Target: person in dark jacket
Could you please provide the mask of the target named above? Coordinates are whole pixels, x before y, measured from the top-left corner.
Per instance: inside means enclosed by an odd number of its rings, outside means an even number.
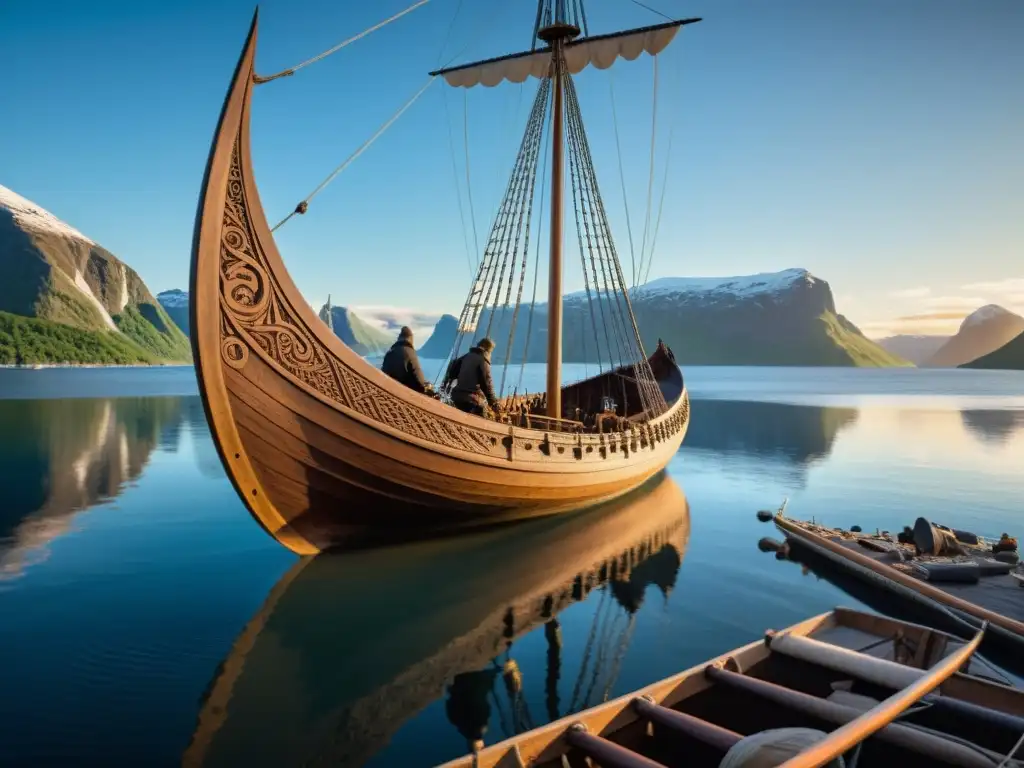
[[[397,340],[384,357],[382,365],[382,371],[401,383],[417,392],[431,394],[431,387],[424,376],[419,362],[417,353],[413,345],[413,331],[408,327],[402,327]]]
[[[465,412],[477,415],[489,416],[488,408],[495,412],[500,410],[493,386],[490,357],[494,344],[491,339],[484,337],[464,355],[453,361],[446,372],[445,385],[454,382],[452,393],[453,405]]]

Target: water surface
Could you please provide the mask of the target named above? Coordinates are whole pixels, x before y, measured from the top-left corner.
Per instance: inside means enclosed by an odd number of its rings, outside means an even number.
[[[755,522],[754,511],[790,499],[790,511],[837,525],[893,527],[922,514],[988,535],[1019,530],[1024,476],[1024,375],[966,371],[693,368],[685,371],[694,400],[690,433],[666,475],[617,506],[458,539],[333,556],[304,563],[269,539],[245,512],[221,470],[191,378],[180,371],[0,371],[0,469],[6,500],[0,511],[0,749],[2,765],[135,765],[316,763],[426,766],[461,754],[472,735],[492,741],[645,684],[837,604],[860,605],[835,587],[756,550],[756,540],[771,531]]]

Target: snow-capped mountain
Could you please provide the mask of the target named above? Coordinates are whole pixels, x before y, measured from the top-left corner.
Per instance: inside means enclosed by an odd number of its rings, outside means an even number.
[[[957,367],[971,362],[989,354],[1002,347],[1024,332],[1024,318],[997,305],[986,305],[973,312],[963,320],[957,333],[953,336],[930,358],[923,365],[927,367]]]
[[[727,277],[671,277],[659,278],[630,290],[631,299],[658,297],[671,297],[683,300],[694,299],[704,302],[729,301],[753,298],[764,295],[782,294],[804,286],[810,287],[822,282],[803,268],[791,268],[779,272]],[[567,294],[564,301],[571,302],[587,299],[587,292],[583,290]]]
[[[49,212],[0,184],[0,208],[7,210],[11,215],[16,224],[24,231],[38,233],[55,234],[77,240],[90,245],[96,245],[93,241],[77,230],[59,219]]]
[[[864,337],[860,330],[837,312],[829,283],[804,269],[794,268],[772,273],[726,277],[669,277],[653,280],[631,291],[631,303],[646,350],[652,350],[660,338],[670,345],[681,364],[778,365],[906,365],[906,361],[892,355]],[[602,304],[596,295],[580,291],[565,296],[563,356],[567,362],[595,362],[590,306]],[[534,362],[544,361],[547,305],[538,305],[531,329],[528,356]],[[499,314],[491,329],[491,336],[498,344],[494,359],[504,359],[500,341],[508,337],[508,321]],[[517,332],[511,358],[520,360],[525,342]],[[477,326],[487,325],[486,313]],[[604,303],[605,313],[614,310]]]
[[[186,336],[190,335],[189,306],[189,293],[180,289],[169,289],[156,295],[157,300],[177,326],[181,329]]]
[[[963,331],[974,326],[979,326],[997,320],[1002,317],[1020,317],[1000,306],[991,304],[982,307],[969,314],[962,322],[958,331]]]
[[[171,307],[176,308],[187,308],[189,305],[189,296],[188,292],[178,289],[171,289],[158,293],[156,297],[165,308]]]
[[[653,280],[637,288],[632,294],[639,296],[699,296],[702,301],[713,301],[720,298],[751,298],[764,294],[781,294],[803,285],[812,286],[820,281],[804,269],[794,268],[772,273],[763,273],[747,276],[721,277],[669,277]]]
[[[148,362],[190,359],[188,345],[136,272],[93,240],[33,202],[0,185],[0,317],[7,326],[19,322],[20,332],[11,335],[18,343],[3,346],[0,363],[59,362]],[[26,323],[18,317],[76,328],[77,333],[60,332],[44,322]],[[89,337],[98,332],[104,336]]]

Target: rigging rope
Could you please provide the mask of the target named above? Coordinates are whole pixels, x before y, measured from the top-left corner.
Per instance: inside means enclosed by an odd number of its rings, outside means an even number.
[[[427,89],[433,83],[435,78],[431,77],[423,87],[404,104],[367,140],[358,148],[308,195],[297,205],[295,209],[270,230],[275,231],[295,215],[306,213],[310,201],[321,191],[339,174],[357,158],[399,118]]]
[[[407,14],[430,1],[428,0],[418,0],[414,4],[358,34],[344,41],[322,53],[295,66],[270,76],[263,77],[255,76],[253,81],[257,84],[262,84],[283,77],[292,75],[299,70],[326,57]]]
[[[662,413],[667,407],[661,390],[655,379],[643,347],[615,247],[606,213],[599,191],[588,142],[583,128],[580,107],[572,78],[566,78],[570,123],[570,136],[576,136],[575,141],[570,140],[570,155],[575,147],[585,165],[586,178],[583,188],[592,202],[590,214],[597,229],[601,272],[605,279],[605,292],[609,294],[610,308],[621,324],[614,330],[626,334],[622,340],[630,355],[638,392],[644,411],[648,413]],[[615,304],[611,305],[610,294],[615,295]],[[627,395],[623,380],[623,396]]]
[[[539,258],[542,239],[543,223],[537,226],[537,233],[534,262],[534,272],[531,303],[527,321],[523,354],[516,390],[522,390],[522,382],[527,362],[532,330],[533,319],[536,305],[538,281],[540,271],[539,266]],[[540,210],[543,211],[547,188],[547,176],[550,163],[548,162],[549,156],[551,131],[544,130],[545,141],[544,148],[541,153],[541,160],[543,167],[541,182]],[[550,119],[546,125],[550,127]]]
[[[442,96],[446,119],[453,172],[457,196],[457,205],[460,221],[460,230],[463,238],[470,278],[472,280],[475,269],[475,254],[471,251],[466,230],[465,216],[461,198],[461,190],[459,183],[457,164],[455,158],[455,149],[449,109],[448,108],[446,90],[442,88]]]
[[[641,282],[645,284],[648,280],[653,263],[657,238],[659,233],[670,170],[670,164],[674,126],[670,120],[665,155],[663,164],[665,171],[659,201],[658,212],[652,237],[650,252],[647,258],[647,267]],[[667,90],[670,94],[674,92],[679,80],[679,58],[675,58],[676,68],[670,68],[669,75],[671,81]]]
[[[652,7],[645,4],[639,0],[630,0],[635,4],[657,15],[670,21],[674,21],[673,18],[663,13]]]
[[[505,346],[498,394],[505,398],[512,358],[522,354],[518,384],[513,393],[518,397],[530,351],[539,275],[539,228],[533,222],[539,161],[546,156],[549,122],[549,103],[554,83],[561,81],[563,87],[566,154],[587,301],[567,301],[563,332],[579,344],[580,340],[587,365],[595,353],[602,373],[607,360],[609,373],[593,387],[572,394],[564,406],[595,413],[597,403],[583,400],[613,395],[622,416],[645,414],[648,418],[664,412],[667,405],[645,353],[603,200],[573,78],[566,72],[564,57],[557,57],[548,76],[541,80],[505,192],[490,228],[474,280],[459,318],[459,331],[448,360],[456,359],[469,333],[501,340]],[[525,284],[529,272],[530,246],[535,246],[533,286],[525,342],[516,348]],[[634,279],[640,279],[653,213],[648,210],[644,249],[633,263]],[[594,353],[589,353],[587,336],[593,331]],[[653,198],[653,158],[648,196]],[[470,180],[467,136],[467,187]],[[547,188],[542,186],[541,205]],[[620,176],[624,177],[620,153]],[[495,364],[502,359],[494,352]],[[583,313],[590,314],[589,324]]]
[[[438,55],[438,64],[440,65],[444,51],[447,46],[450,39],[453,28],[463,5],[463,0],[458,0],[455,11],[450,22],[443,42]]]
[[[645,256],[648,232],[650,224],[651,210],[655,171],[655,152],[657,105],[658,81],[658,58],[656,55],[653,59],[653,94],[650,163],[647,197],[646,217],[640,255],[642,274]]]
[[[633,277],[633,287],[637,285],[637,267],[631,225],[625,181],[620,140],[617,122],[617,112],[615,106],[612,69],[609,67],[609,88],[611,100],[614,133],[615,137],[621,186],[624,204],[631,261],[631,269]]]
[[[650,254],[647,263],[647,269],[642,279],[643,285],[648,282],[654,255],[657,238],[660,228],[669,173],[668,163],[671,152],[673,130],[671,125],[667,142],[665,165],[665,171],[659,203],[658,212],[652,237]]]
[[[464,89],[464,115],[463,126],[465,153],[465,166],[467,186],[467,196],[470,213],[470,222],[472,230],[474,249],[474,254],[479,254],[478,235],[475,220],[475,215],[471,188],[470,157],[468,135],[468,89]]]
[[[257,86],[279,78],[290,77],[303,68],[308,66],[339,51],[346,46],[390,24],[405,15],[430,2],[430,0],[419,0],[419,1],[376,24],[371,28],[340,42],[336,46],[305,60],[290,68],[282,71],[275,75],[267,75],[266,77],[254,76],[253,81]]]

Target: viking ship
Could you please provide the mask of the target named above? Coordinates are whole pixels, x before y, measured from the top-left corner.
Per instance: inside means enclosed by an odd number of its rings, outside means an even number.
[[[421,527],[457,529],[577,509],[627,493],[664,468],[680,447],[689,421],[689,398],[673,353],[660,342],[651,356],[645,353],[597,184],[572,75],[589,66],[606,69],[615,59],[659,54],[692,18],[608,35],[578,36],[587,25],[580,1],[540,0],[529,51],[429,73],[457,88],[537,79],[539,85],[511,177],[463,310],[452,359],[468,337],[496,335],[495,358],[505,357],[506,372],[524,345],[515,328],[547,322],[546,391],[506,393],[502,377],[498,418],[488,419],[462,412],[443,397],[420,394],[391,379],[339,340],[303,298],[284,266],[260,201],[250,153],[250,114],[255,87],[295,72],[299,67],[265,78],[256,74],[257,10],[226,96],[210,152],[195,221],[191,276],[191,339],[199,386],[211,432],[227,474],[253,517],[276,539],[299,554],[311,554],[339,543],[355,528],[415,529]],[[568,164],[586,289],[571,301],[585,308],[591,360],[599,360],[598,375],[562,386],[564,173]],[[523,302],[534,194],[539,189],[548,193],[550,232],[546,318],[533,303]],[[550,145],[550,185],[536,183],[545,141]],[[308,197],[286,219],[307,212]]]
[[[661,475],[637,491],[595,509],[530,521],[513,527],[299,559],[272,590],[217,669],[201,703],[193,736],[181,760],[184,768],[247,764],[360,766],[384,748],[401,727],[440,697],[446,697],[447,724],[457,743],[494,742],[602,700],[615,681],[639,611],[654,588],[669,597],[690,539],[687,500],[673,480]],[[582,659],[563,653],[560,613],[589,597],[596,604]],[[535,655],[519,640],[535,630],[543,632],[547,651],[543,664],[522,663]],[[544,688],[543,708],[527,700],[524,689]],[[391,759],[388,764],[410,764],[409,760]]]

